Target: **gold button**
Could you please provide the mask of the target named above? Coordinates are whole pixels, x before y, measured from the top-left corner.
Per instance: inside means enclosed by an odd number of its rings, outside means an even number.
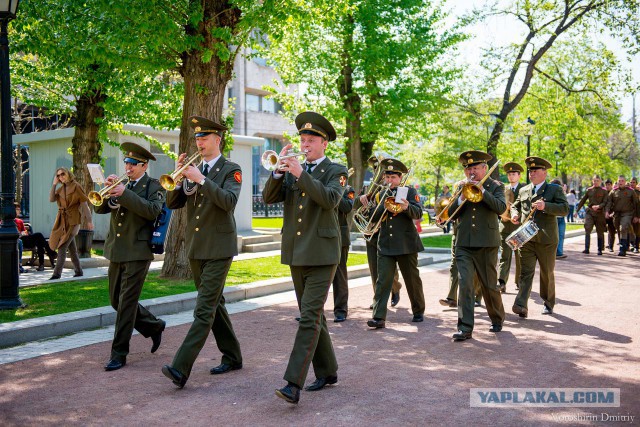
[[[202,193],[200,193],[200,196],[204,196],[204,194]]]
[[[119,214],[122,216],[124,216],[124,213]]]
[[[301,232],[297,231],[299,232],[295,233],[299,236],[300,234],[301,236]]]
[[[475,216],[472,216],[472,218],[475,218]]]
[[[472,224],[472,227],[475,227],[475,224]]]
[[[394,234],[390,233],[390,237],[394,236],[392,235]]]
[[[390,225],[389,228],[392,228],[392,225]]]
[[[473,212],[474,211],[477,209],[473,208]]]
[[[195,230],[196,232],[199,231],[199,228],[196,227]]]
[[[201,207],[202,205],[203,204],[198,204],[198,207]]]
[[[122,224],[120,223],[118,223],[118,226],[122,226]]]
[[[298,218],[298,222],[301,222],[303,220],[300,218]]]
[[[303,205],[299,205],[299,209],[303,209]]]
[[[305,195],[304,191],[302,194],[302,197],[306,196]]]
[[[117,235],[117,237],[120,237],[121,236],[119,232]]]
[[[196,219],[199,219],[199,216],[196,216]]]

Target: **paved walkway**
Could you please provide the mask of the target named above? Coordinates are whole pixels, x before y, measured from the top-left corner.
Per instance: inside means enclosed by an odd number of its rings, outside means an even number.
[[[477,309],[474,339],[454,344],[449,337],[455,330],[457,310],[441,307],[436,300],[446,295],[448,278],[446,262],[421,268],[427,306],[425,323],[411,324],[410,305],[404,289],[399,306],[389,310],[387,330],[371,330],[366,327],[372,292],[366,277],[351,282],[349,320],[340,324],[332,323],[332,297],[327,300],[326,313],[339,364],[339,385],[317,392],[303,392],[299,406],[289,405],[274,396],[274,389],[280,386],[297,326],[293,318],[298,313],[292,292],[231,304],[233,324],[242,346],[244,369],[220,376],[209,376],[209,368],[218,364],[221,357],[211,337],[200,354],[186,387],[179,391],[159,372],[162,365],[170,362],[188,330],[191,312],[162,317],[170,322],[157,353],[149,355],[150,341],[138,335],[133,337],[126,368],[110,373],[101,369],[109,354],[111,331],[107,329],[27,345],[31,358],[4,364],[0,370],[0,411],[3,425],[232,425],[364,425],[493,425],[608,424],[601,414],[637,425],[640,415],[640,334],[637,308],[640,304],[640,289],[637,285],[638,254],[620,258],[608,253],[602,256],[580,254],[583,240],[575,237],[564,244],[568,258],[557,262],[556,273],[558,302],[553,316],[542,316],[536,276],[528,319],[521,319],[509,312],[515,296],[511,282],[503,299],[507,314],[504,331],[498,334],[488,333],[489,320],[484,309]],[[620,390],[620,407],[550,408],[523,406],[512,408],[479,408],[470,406],[470,388],[611,388]],[[307,383],[314,378],[311,370]]]

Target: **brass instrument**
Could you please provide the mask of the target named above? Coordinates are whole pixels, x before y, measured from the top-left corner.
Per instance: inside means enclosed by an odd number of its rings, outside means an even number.
[[[281,160],[291,158],[298,158],[300,162],[304,162],[306,159],[307,153],[303,152],[295,152],[291,150],[286,153],[287,154],[281,156],[273,150],[266,150],[263,154],[261,158],[261,163],[264,168],[270,171],[274,171],[282,169],[280,164]]]
[[[482,187],[485,181],[491,176],[492,172],[496,169],[500,162],[501,161],[497,161],[487,172],[483,179],[479,182],[475,184],[471,182],[475,176],[471,175],[469,180],[465,183],[461,185],[451,199],[452,201],[457,199],[462,194],[465,198],[451,215],[448,214],[448,206],[442,211],[447,213],[448,218],[443,223],[444,226],[452,219],[467,201],[474,203],[479,203],[483,198]]]
[[[104,200],[110,197],[109,192],[121,183],[125,184],[128,183],[129,179],[128,175],[125,173],[110,185],[103,188],[98,191],[93,191],[89,192],[87,196],[91,204],[95,206],[101,206],[104,202]]]
[[[509,222],[511,221],[511,217],[510,210],[512,205],[515,200],[515,194],[511,188],[506,186],[505,191],[505,196],[507,204],[506,207],[505,211],[501,214],[500,219],[504,222]]]
[[[355,225],[359,232],[366,234],[366,232],[369,228],[369,224],[372,217],[372,209],[377,206],[376,197],[381,191],[387,187],[384,183],[384,171],[380,164],[384,157],[380,155],[376,154],[378,161],[378,166],[375,170],[366,193],[364,193],[368,201],[367,205],[360,204],[359,197],[354,204],[354,213],[353,220]]]
[[[197,151],[191,155],[182,166],[170,174],[164,174],[160,176],[159,181],[161,185],[165,190],[169,191],[173,191],[176,187],[184,178],[182,174],[186,168],[198,160],[201,156],[200,151]]]

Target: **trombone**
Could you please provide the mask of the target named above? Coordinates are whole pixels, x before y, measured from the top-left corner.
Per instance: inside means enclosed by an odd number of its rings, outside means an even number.
[[[453,218],[466,202],[467,200],[473,203],[478,203],[483,200],[482,186],[499,164],[499,159],[487,172],[482,180],[475,184],[471,183],[475,177],[472,173],[466,183],[461,184],[450,199],[446,206],[443,207],[439,215],[436,216],[436,222],[440,222],[443,227]],[[448,210],[449,205],[462,194],[466,197],[451,215],[449,215]]]
[[[280,170],[281,168],[280,162],[284,159],[294,158],[298,158],[301,163],[306,160],[307,152],[296,152],[290,149],[286,154],[281,156],[273,150],[266,150],[263,154],[261,158],[261,163],[264,168],[270,171]]]
[[[126,184],[128,183],[129,179],[128,175],[125,173],[118,178],[118,179],[108,186],[103,188],[98,191],[93,191],[89,192],[87,196],[91,204],[95,206],[101,206],[104,202],[104,200],[110,197],[109,192],[121,183]]]
[[[182,174],[186,168],[195,162],[201,155],[200,151],[197,151],[191,155],[182,166],[170,174],[164,174],[160,176],[159,181],[161,185],[165,190],[169,191],[173,191],[175,188],[184,178]]]

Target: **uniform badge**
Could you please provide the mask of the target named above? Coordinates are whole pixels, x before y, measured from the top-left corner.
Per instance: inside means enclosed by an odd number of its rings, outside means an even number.
[[[355,193],[353,192],[349,192],[347,196],[349,198],[347,199],[353,200],[355,196]]]
[[[346,184],[347,180],[346,176],[340,176],[339,181],[342,187],[344,187]]]
[[[195,127],[194,130],[195,132],[199,132],[201,131],[201,127],[199,126]]]
[[[242,175],[240,171],[236,171],[234,174],[234,179],[239,183],[243,182],[242,181]]]
[[[420,201],[419,195],[417,193],[415,196],[415,201],[419,203]]]
[[[194,123],[198,123],[198,120],[196,118],[192,118],[192,122]]]
[[[304,124],[303,128],[306,129],[310,129],[312,128],[312,124],[311,123],[308,123]]]

